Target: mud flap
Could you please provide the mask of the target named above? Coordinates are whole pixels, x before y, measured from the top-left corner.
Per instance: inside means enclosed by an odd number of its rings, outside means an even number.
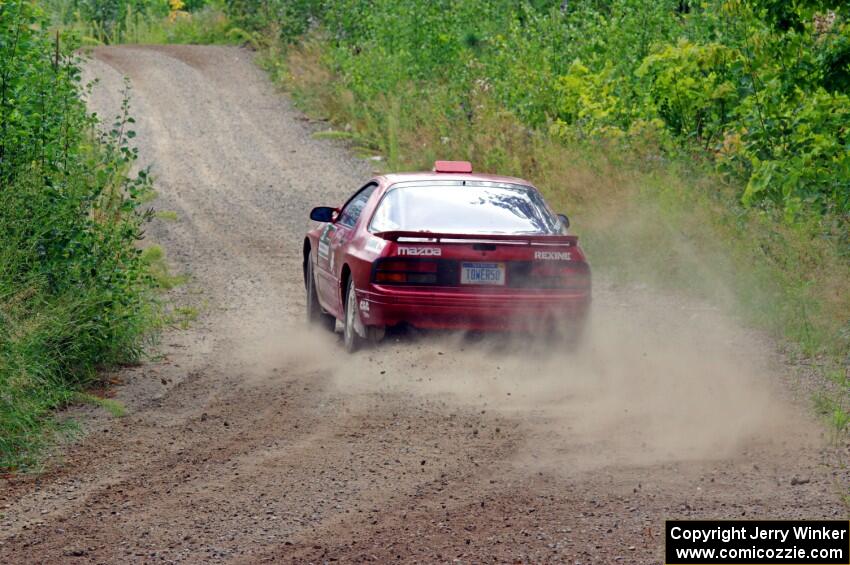
[[[365,315],[368,319],[369,313],[369,302],[365,299],[359,299],[358,302],[357,314],[354,326],[355,332],[362,338],[373,344],[380,342],[384,338],[385,332],[385,327],[381,326],[366,326],[361,319]]]
[[[359,300],[355,312],[354,328],[356,333],[363,339],[368,339],[368,334],[366,326],[362,323],[362,316],[360,304],[366,301],[363,300]],[[356,290],[355,295],[356,297]]]

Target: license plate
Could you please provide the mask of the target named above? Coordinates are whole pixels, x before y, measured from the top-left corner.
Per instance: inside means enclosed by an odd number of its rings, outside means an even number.
[[[490,285],[505,285],[505,267],[504,263],[462,263],[461,276],[461,284]]]

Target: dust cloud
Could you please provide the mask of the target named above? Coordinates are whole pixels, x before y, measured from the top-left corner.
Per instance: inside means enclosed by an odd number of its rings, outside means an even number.
[[[352,398],[378,393],[438,399],[457,408],[495,413],[516,423],[526,438],[516,457],[524,465],[547,468],[568,468],[571,472],[590,471],[609,466],[638,466],[735,457],[749,446],[812,440],[813,428],[784,395],[771,360],[753,355],[766,348],[753,342],[759,338],[740,329],[714,309],[639,289],[629,293],[597,290],[588,334],[581,348],[572,353],[543,340],[495,335],[477,336],[410,331],[390,334],[379,346],[348,356],[336,335],[279,318],[272,320],[259,308],[255,313],[256,324],[243,324],[234,358],[248,363],[255,378],[273,378],[291,367],[326,375],[338,392]]]

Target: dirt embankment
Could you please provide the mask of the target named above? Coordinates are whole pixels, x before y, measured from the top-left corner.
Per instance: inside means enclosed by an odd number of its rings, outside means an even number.
[[[312,138],[313,126],[276,93],[245,50],[214,47],[125,47],[96,49],[87,71],[100,79],[90,105],[108,119],[117,112],[124,75],[130,77],[142,161],[153,163],[160,195],[156,207],[178,212],[177,222],[157,221],[150,236],[165,245],[175,266],[193,277],[176,298],[203,305],[202,316],[190,331],[166,334],[163,359],[123,372],[117,394],[130,410],[121,420],[81,409],[85,437],[60,455],[64,463],[42,476],[8,479],[0,492],[0,563],[145,562],[386,560],[659,563],[664,518],[809,517],[844,516],[820,431],[788,397],[788,378],[770,346],[709,309],[642,289],[596,285],[593,331],[587,348],[575,356],[533,344],[466,340],[449,336],[404,336],[353,357],[345,356],[333,336],[312,333],[303,326],[300,246],[310,206],[338,203],[371,173],[339,146]]]

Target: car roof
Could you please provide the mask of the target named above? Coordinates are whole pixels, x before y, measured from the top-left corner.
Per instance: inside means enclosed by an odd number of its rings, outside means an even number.
[[[377,177],[385,180],[387,185],[391,185],[399,182],[420,181],[444,181],[448,180],[494,182],[508,183],[529,186],[534,186],[528,181],[520,178],[507,176],[486,174],[482,173],[455,173],[433,172],[408,172],[404,173],[395,173],[383,175]]]

